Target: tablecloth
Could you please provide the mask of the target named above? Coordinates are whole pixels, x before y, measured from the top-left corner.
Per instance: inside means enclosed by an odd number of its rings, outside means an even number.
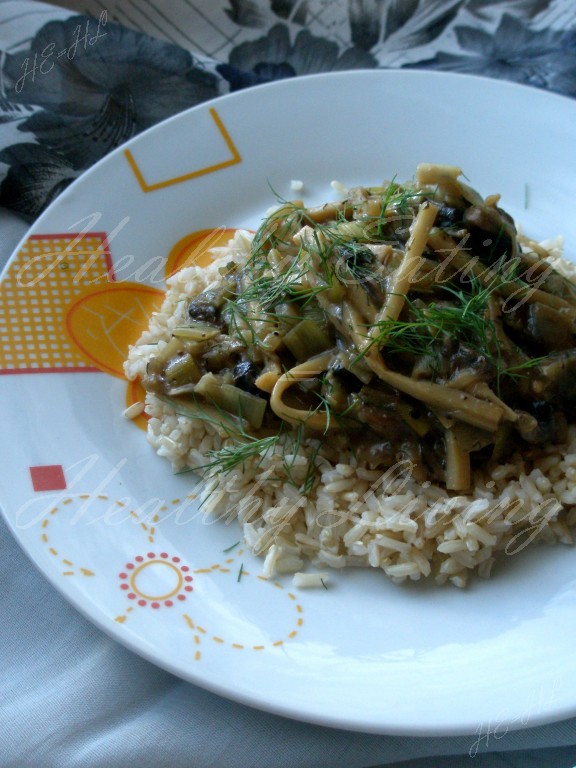
[[[51,5],[21,0],[0,0],[0,264],[4,263],[30,223],[75,178],[106,153],[140,131],[170,115],[214,96],[280,78],[352,68],[413,67],[489,75],[576,97],[576,8],[570,0],[215,0],[160,3],[134,0]],[[571,768],[576,765],[576,719],[535,727],[527,720],[522,729],[512,730],[497,722],[479,724],[476,733],[455,738],[413,738],[352,733],[289,720],[228,701],[170,675],[115,643],[78,614],[36,571],[0,519],[0,768],[184,767],[199,768],[366,768],[383,765],[422,768],[463,766]],[[177,10],[190,14],[191,27],[179,29],[173,21]]]

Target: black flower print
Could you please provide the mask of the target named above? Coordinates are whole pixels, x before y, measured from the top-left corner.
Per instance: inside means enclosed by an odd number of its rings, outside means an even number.
[[[362,49],[369,50],[378,44],[385,42],[388,49],[397,50],[423,45],[437,38],[456,16],[462,4],[462,0],[391,0],[387,3],[380,0],[349,0],[349,13],[351,36],[353,42]]]
[[[306,0],[271,0],[271,10],[279,17],[285,19],[289,19],[296,24],[305,25],[308,17],[308,4]]]
[[[267,16],[267,11],[263,2],[255,0],[230,0],[230,7],[225,10],[226,14],[236,25],[244,27],[263,28],[265,24]]]
[[[440,52],[430,59],[405,66],[484,75],[548,89],[576,97],[576,33],[552,30],[532,30],[524,22],[510,15],[504,15],[494,33],[467,26],[457,26],[455,32],[463,55]]]
[[[465,6],[467,10],[481,20],[489,20],[493,14],[497,19],[505,11],[509,13],[513,12],[516,17],[531,18],[541,12],[545,11],[550,5],[553,0],[467,0]]]
[[[289,20],[296,24],[305,26],[308,16],[308,0],[229,0],[230,7],[224,10],[233,23],[241,27],[254,28],[266,28],[272,24],[275,16],[279,18]]]
[[[376,67],[376,61],[372,55],[355,47],[348,48],[342,54],[337,43],[313,35],[306,30],[299,31],[292,45],[288,29],[284,24],[275,24],[265,36],[253,41],[241,44],[232,50],[228,64],[219,65],[218,70],[229,82],[232,90],[285,78],[314,73]]]
[[[218,95],[217,79],[199,66],[190,53],[172,44],[151,38],[112,23],[103,24],[98,20],[79,16],[45,25],[34,38],[30,51],[6,56],[5,73],[14,84],[7,94],[13,101],[37,105],[47,110],[78,116],[99,114],[112,99],[120,109],[124,110],[137,132],[178,111]],[[38,68],[32,71],[33,62]]]
[[[33,143],[20,143],[0,151],[0,163],[5,163],[9,165],[8,173],[0,185],[0,205],[7,207],[28,220],[33,221],[79,174],[64,158]]]
[[[12,122],[21,122],[23,118],[33,113],[33,109],[25,105],[15,104],[11,102],[5,97],[0,94],[0,125]]]
[[[60,168],[63,163],[75,172],[86,168],[134,135],[169,116],[219,94],[221,81],[197,62],[190,53],[174,45],[145,36],[115,24],[83,16],[75,16],[63,21],[50,22],[40,29],[28,50],[5,56],[2,77],[5,104],[0,104],[0,112],[16,116],[18,107],[22,109],[18,130],[30,134],[46,153],[55,152],[54,168]],[[28,143],[26,152],[4,152],[4,163],[18,164],[17,177],[22,179],[26,158],[33,160]],[[16,207],[4,196],[5,204],[23,213],[24,199],[20,196]],[[34,210],[39,212],[37,205],[42,196],[36,189]],[[56,173],[58,180],[55,189],[63,182]],[[28,169],[31,177],[36,173],[35,169]],[[42,167],[48,174],[49,162]]]

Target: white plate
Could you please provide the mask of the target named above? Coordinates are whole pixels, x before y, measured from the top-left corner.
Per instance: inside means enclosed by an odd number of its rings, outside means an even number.
[[[417,162],[428,161],[461,165],[471,183],[483,193],[502,192],[504,206],[537,238],[564,233],[568,257],[576,255],[576,103],[560,97],[498,81],[435,73],[370,71],[323,75],[284,81],[233,94],[174,117],[111,154],[65,191],[33,227],[4,274],[0,298],[4,345],[3,370],[2,502],[9,526],[33,562],[84,615],[122,644],[185,679],[246,704],[310,722],[380,733],[486,735],[576,714],[576,552],[568,547],[538,548],[506,559],[489,582],[474,582],[466,591],[428,586],[394,586],[379,572],[334,572],[328,590],[295,591],[289,577],[270,584],[258,577],[260,563],[239,546],[225,553],[240,537],[236,524],[210,523],[187,497],[194,483],[191,474],[173,476],[167,463],[152,452],[141,429],[122,417],[128,385],[116,373],[128,339],[143,325],[139,310],[151,296],[138,283],[161,289],[165,261],[193,231],[221,227],[256,227],[276,194],[291,198],[290,179],[302,179],[306,202],[336,198],[329,184],[334,178],[348,185],[412,177]],[[108,265],[114,268],[114,282],[103,279]]]

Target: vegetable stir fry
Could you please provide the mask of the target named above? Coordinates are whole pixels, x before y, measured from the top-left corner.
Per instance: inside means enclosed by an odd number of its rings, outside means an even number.
[[[460,180],[459,168],[421,164],[413,182],[352,189],[343,201],[310,208],[299,201],[281,204],[256,231],[248,261],[229,261],[217,282],[190,299],[186,322],[174,328],[170,342],[149,362],[143,384],[147,390],[222,426],[230,441],[226,448],[213,453],[210,468],[225,470],[274,448],[279,440],[307,441],[315,447],[310,456],[312,475],[315,461],[349,451],[360,465],[383,469],[408,460],[416,480],[440,482],[453,492],[470,488],[473,469],[489,462],[503,462],[516,450],[537,452],[544,444],[559,443],[566,437],[567,415],[576,402],[576,287],[550,267],[545,249],[518,235],[511,217],[500,208],[497,194],[485,199]]]

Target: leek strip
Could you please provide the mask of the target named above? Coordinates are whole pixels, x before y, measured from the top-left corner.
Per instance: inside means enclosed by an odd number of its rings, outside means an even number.
[[[177,326],[173,328],[172,335],[177,338],[194,341],[204,341],[212,339],[221,333],[221,329],[209,324],[197,322],[193,322],[188,326]]]
[[[259,429],[262,424],[267,404],[265,399],[247,392],[231,384],[223,384],[211,373],[206,373],[195,387],[195,394],[199,395],[219,408],[244,420],[254,428]]]
[[[483,382],[477,382],[468,390],[474,395],[498,405],[503,410],[506,421],[514,422],[518,420],[518,413],[509,406],[491,390],[487,383],[482,381]]]
[[[353,213],[353,207],[347,199],[339,203],[327,203],[323,205],[312,208],[305,209],[305,219],[311,220],[317,224],[323,224],[329,221],[344,218],[348,219]]]
[[[386,369],[381,363],[374,365],[374,360],[370,357],[366,357],[366,361],[378,376],[384,381],[398,390],[412,397],[425,403],[430,407],[442,410],[449,416],[472,425],[491,432],[496,432],[504,416],[504,411],[497,405],[481,399],[467,393],[427,381],[415,380],[409,377]]]
[[[333,347],[333,342],[323,328],[311,319],[307,318],[302,320],[294,327],[286,333],[283,340],[285,345],[293,355],[296,360],[301,361],[314,357],[329,348]]]
[[[427,200],[419,206],[418,213],[411,226],[409,238],[400,264],[393,274],[393,279],[388,288],[385,303],[376,316],[367,336],[367,343],[371,345],[378,334],[380,349],[385,342],[386,337],[382,338],[382,325],[389,321],[397,320],[404,306],[413,275],[419,267],[422,254],[427,244],[428,236],[438,212],[438,208]]]
[[[363,317],[368,324],[372,325],[376,322],[377,314],[377,309],[367,291],[362,287],[360,283],[351,281],[347,281],[346,288],[346,296],[349,301]]]
[[[501,311],[500,302],[493,295],[488,297],[487,306],[490,320],[494,329],[495,339],[499,347],[498,354],[499,358],[506,356],[509,362],[516,366],[523,366],[529,363],[530,359],[520,348],[513,344],[505,332],[501,320]]]
[[[265,399],[247,392],[231,384],[222,384],[218,393],[213,396],[214,402],[223,409],[245,420],[255,429],[259,429],[262,425],[267,404]]]
[[[166,364],[165,371],[165,376],[167,381],[171,387],[178,387],[187,384],[198,382],[201,377],[202,373],[194,357],[190,353],[186,353],[181,356],[174,357]]]
[[[285,404],[282,399],[285,392],[296,383],[317,376],[328,368],[337,351],[333,349],[324,354],[308,360],[294,367],[280,377],[273,388],[270,398],[270,407],[279,418],[294,425],[303,424],[307,427],[319,431],[325,431],[338,425],[336,421],[331,419],[328,413],[313,410],[309,411],[292,407]]]
[[[341,307],[330,300],[324,291],[318,291],[315,295],[316,302],[324,312],[326,316],[338,331],[344,336],[349,338],[350,336],[342,320],[342,311]],[[322,285],[321,279],[310,269],[307,274],[307,279],[311,288],[315,289]],[[344,300],[342,307],[347,303]]]
[[[446,463],[446,487],[448,490],[463,491],[470,488],[471,480],[471,470],[469,453],[462,448],[453,430],[449,429],[445,433]]]

